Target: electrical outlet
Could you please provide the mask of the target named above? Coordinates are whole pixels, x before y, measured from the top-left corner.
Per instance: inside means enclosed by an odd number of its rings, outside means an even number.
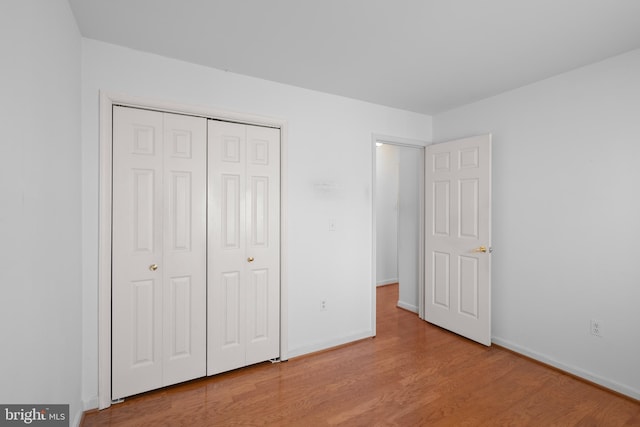
[[[602,321],[594,319],[591,319],[590,326],[590,331],[591,335],[601,337],[603,336],[603,326]]]
[[[326,299],[322,299],[320,303],[320,310],[322,311],[326,311],[327,309],[327,303]]]

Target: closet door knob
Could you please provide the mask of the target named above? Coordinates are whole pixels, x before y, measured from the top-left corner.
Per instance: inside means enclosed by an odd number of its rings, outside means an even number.
[[[253,262],[254,261],[254,257],[250,257],[246,260],[249,262]]]
[[[152,271],[156,271],[158,269],[158,265],[157,264],[153,264],[149,266],[149,270]]]

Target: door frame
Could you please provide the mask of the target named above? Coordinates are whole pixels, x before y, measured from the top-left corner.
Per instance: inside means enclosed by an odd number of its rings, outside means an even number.
[[[377,200],[376,185],[377,171],[376,164],[377,158],[376,143],[380,143],[397,146],[421,149],[425,152],[427,146],[432,144],[431,142],[378,134],[373,133],[371,138],[372,156],[372,199],[371,203],[372,221],[372,299],[371,316],[372,336],[376,335],[377,324],[376,317],[377,313],[376,306],[377,299],[376,294],[377,282],[376,278],[377,272],[377,227],[376,212]],[[425,192],[421,190],[419,203],[422,208],[419,220],[419,250],[418,257],[419,261],[418,294],[418,314],[421,319],[424,319],[424,287],[425,273],[424,250],[424,240],[425,236],[424,229],[424,202]],[[423,162],[422,177],[424,174],[426,165]]]
[[[276,128],[280,129],[281,158],[280,163],[280,319],[280,360],[287,360],[288,337],[287,318],[288,309],[287,276],[287,208],[288,204],[287,181],[287,151],[288,125],[287,120],[271,117],[230,111],[206,107],[199,107],[176,103],[132,96],[124,94],[100,91],[99,128],[99,240],[98,267],[98,401],[99,409],[105,409],[111,405],[111,290],[112,212],[112,124],[112,107],[118,105],[214,119]]]

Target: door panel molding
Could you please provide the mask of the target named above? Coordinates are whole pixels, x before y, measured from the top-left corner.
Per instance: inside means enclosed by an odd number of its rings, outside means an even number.
[[[288,360],[287,295],[287,207],[288,203],[287,178],[287,150],[288,128],[287,121],[279,118],[236,112],[220,109],[193,106],[184,104],[130,96],[122,93],[100,91],[99,134],[99,218],[98,277],[98,400],[99,410],[111,406],[111,300],[112,200],[112,137],[112,108],[116,105],[173,113],[275,128],[280,129],[280,234],[281,250],[280,269],[281,273],[280,284],[280,360]],[[175,135],[175,157],[189,156],[189,148],[183,135]],[[135,149],[141,151],[153,149],[144,144],[144,129],[141,128],[139,142]],[[227,147],[227,154],[233,157],[233,148],[232,144]],[[268,156],[257,148],[256,157]]]

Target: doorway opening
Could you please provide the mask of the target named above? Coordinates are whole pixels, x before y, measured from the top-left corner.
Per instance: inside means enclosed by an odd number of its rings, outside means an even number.
[[[373,246],[373,312],[373,328],[375,333],[376,287],[399,282],[399,287],[397,306],[416,313],[424,319],[424,157],[426,142],[393,137],[374,135],[372,139],[373,147],[373,175],[374,200],[372,208],[374,241]]]

